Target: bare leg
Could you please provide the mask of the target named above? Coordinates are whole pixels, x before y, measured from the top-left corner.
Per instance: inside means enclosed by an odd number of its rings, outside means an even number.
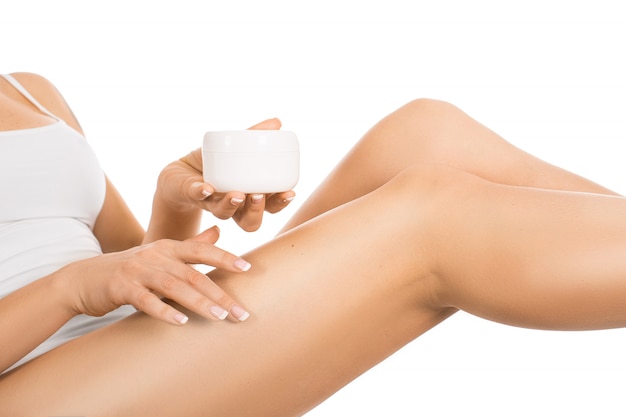
[[[374,193],[305,224],[246,256],[255,266],[245,276],[211,275],[230,293],[238,297],[253,315],[242,324],[211,322],[195,317],[183,328],[169,326],[140,314],[69,343],[23,366],[0,380],[0,403],[7,415],[170,416],[293,416],[302,414],[361,373],[454,312],[452,308],[431,308],[427,288],[431,279],[427,257],[428,228],[425,222],[433,208],[419,203],[431,187],[399,178]],[[375,221],[383,209],[397,221]],[[404,193],[403,201],[388,207],[388,201]]]
[[[304,204],[283,230],[287,230],[330,209],[374,190],[408,167],[415,164],[442,164],[471,173],[496,183],[559,190],[583,191],[604,194],[615,194],[609,190],[579,176],[549,164],[517,148],[449,103],[427,99],[419,99],[405,105],[382,120],[368,132]]]
[[[442,166],[420,166],[406,170],[375,191],[287,232],[248,256],[256,267],[246,277],[215,273],[214,278],[251,309],[253,316],[244,324],[212,323],[196,318],[184,328],[171,327],[141,315],[83,337],[37,359],[0,380],[0,402],[9,415],[118,415],[287,416],[300,415],[356,376],[461,308],[495,321],[541,328],[602,328],[626,325],[626,221],[626,200],[620,197],[552,191],[490,183],[470,174]]]
[[[506,186],[481,181],[469,177],[465,189],[456,189],[455,205],[442,207],[440,237],[433,251],[441,257],[435,272],[439,287],[434,293],[442,306],[450,305],[491,320],[517,326],[542,329],[583,330],[622,327],[626,324],[626,215],[626,199],[616,196]]]

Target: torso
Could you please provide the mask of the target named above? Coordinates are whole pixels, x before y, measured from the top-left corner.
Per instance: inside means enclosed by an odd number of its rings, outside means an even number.
[[[0,298],[72,262],[101,254],[101,248],[92,230],[105,199],[105,176],[94,153],[72,119],[67,117],[69,110],[59,109],[59,115],[54,107],[54,91],[44,91],[31,87],[19,77],[15,77],[38,102],[46,108],[44,112],[14,89],[8,81],[0,76],[0,198],[3,202],[0,206]],[[77,316],[23,360],[27,360],[89,330],[103,326],[129,314],[132,309],[120,309],[102,318]]]

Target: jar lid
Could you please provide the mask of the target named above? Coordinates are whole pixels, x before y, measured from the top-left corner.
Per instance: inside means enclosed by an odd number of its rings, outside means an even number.
[[[210,131],[205,133],[203,143],[203,152],[299,152],[299,146],[297,138],[293,132],[280,130],[237,130],[235,131]]]

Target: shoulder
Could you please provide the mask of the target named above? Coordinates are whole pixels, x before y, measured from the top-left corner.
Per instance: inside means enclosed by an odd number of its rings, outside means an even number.
[[[60,92],[50,80],[38,74],[27,72],[18,72],[10,74],[16,79],[46,108],[51,112],[64,120],[68,124],[80,132],[83,133],[79,124],[70,107]]]

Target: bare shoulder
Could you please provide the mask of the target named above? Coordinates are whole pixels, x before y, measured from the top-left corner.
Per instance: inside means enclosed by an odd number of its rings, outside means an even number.
[[[35,73],[25,72],[18,72],[10,74],[16,79],[46,108],[51,112],[64,120],[66,123],[82,133],[82,130],[70,107],[60,92],[53,83],[43,76]]]

